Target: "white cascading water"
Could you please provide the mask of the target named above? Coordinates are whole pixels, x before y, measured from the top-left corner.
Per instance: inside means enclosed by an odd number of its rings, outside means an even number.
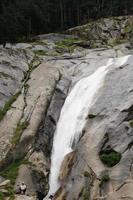
[[[109,59],[109,60],[106,66],[103,66],[99,68],[91,75],[80,80],[74,87],[67,97],[61,112],[54,137],[52,154],[51,161],[51,167],[50,178],[49,182],[50,188],[49,192],[47,196],[48,196],[55,193],[58,189],[60,187],[60,183],[58,179],[60,168],[63,160],[66,155],[72,151],[72,146],[73,142],[77,143],[84,127],[85,126],[86,118],[89,112],[89,110],[96,100],[96,95],[99,89],[103,86],[104,82],[105,75],[107,74],[109,67],[110,66],[114,64],[115,65],[122,65],[127,61],[128,57],[129,56],[125,56],[116,60],[117,59]]]

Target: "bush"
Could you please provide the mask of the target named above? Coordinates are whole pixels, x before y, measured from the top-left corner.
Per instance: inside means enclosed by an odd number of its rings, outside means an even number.
[[[121,158],[121,154],[113,150],[110,150],[106,151],[101,151],[99,156],[100,156],[101,161],[106,165],[109,167],[112,167],[118,163],[119,163],[119,162]]]
[[[16,184],[15,183],[16,178],[17,178],[19,166],[22,164],[28,164],[30,163],[26,160],[22,160],[24,159],[20,160],[17,160],[10,164],[10,165],[0,172],[0,176],[4,177],[5,178],[10,180],[12,185]]]
[[[110,179],[109,175],[105,173],[105,174],[102,175],[100,185],[99,183],[99,187],[102,187],[103,185],[103,184],[107,183]]]
[[[133,128],[133,120],[130,120],[129,123],[132,128]]]

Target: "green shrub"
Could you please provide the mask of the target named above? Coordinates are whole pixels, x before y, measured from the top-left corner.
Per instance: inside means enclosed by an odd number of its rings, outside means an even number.
[[[0,194],[0,200],[4,200],[5,198],[4,199],[4,195],[1,191]]]
[[[104,151],[100,152],[100,155],[99,155],[102,162],[109,167],[112,167],[118,163],[119,163],[119,162],[121,158],[121,154],[113,150],[108,150],[110,151]]]
[[[108,174],[104,174],[101,179],[101,182],[108,182],[110,179]]]
[[[133,128],[133,120],[130,120],[129,123],[132,128]]]
[[[73,52],[76,47],[75,42],[80,40],[77,38],[67,38],[65,39],[64,39],[55,43],[56,45],[56,47],[55,48],[58,53],[68,52],[69,53],[73,53]]]
[[[18,172],[20,165],[25,164],[29,164],[29,161],[25,160],[21,159],[23,160],[17,160],[14,162],[10,164],[10,165],[0,172],[0,176],[4,177],[5,178],[10,180],[11,182],[3,188],[9,192],[6,194],[2,194],[4,193],[0,192],[0,200],[4,200],[6,195],[7,196],[9,197],[9,200],[13,200],[15,199],[14,196],[15,195],[14,192],[14,186],[16,179],[18,175]]]
[[[90,175],[88,171],[84,171],[84,175],[85,177],[89,177]]]
[[[5,178],[10,180],[11,181],[11,185],[14,185],[15,183],[16,178],[17,178],[19,166],[22,164],[26,164],[30,163],[26,160],[22,160],[24,159],[20,160],[17,160],[9,165],[9,166],[0,172],[0,176],[4,177]],[[9,188],[10,190],[10,187]]]
[[[104,186],[102,185],[106,183],[110,180],[110,178],[108,174],[103,174],[101,178],[101,183],[100,181],[99,187],[100,187]]]

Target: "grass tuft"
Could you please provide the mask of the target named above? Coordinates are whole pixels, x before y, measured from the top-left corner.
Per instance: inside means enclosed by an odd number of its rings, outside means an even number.
[[[9,197],[9,200],[13,200],[15,199],[14,196],[15,195],[14,192],[14,186],[16,179],[18,175],[18,172],[20,165],[25,164],[29,164],[29,161],[23,159],[21,160],[17,160],[14,162],[10,164],[10,165],[0,172],[0,176],[4,177],[4,178],[9,180],[11,181],[8,185],[4,186],[4,189],[8,191],[8,193],[6,194],[2,194],[4,193],[0,192],[0,200],[4,200],[6,195],[7,196]]]
[[[16,102],[16,100],[20,94],[20,91],[15,94],[16,95],[11,96],[9,100],[7,101],[2,109],[0,109],[0,121],[3,119],[6,113],[11,107],[11,105],[12,105],[15,100]]]
[[[12,185],[16,184],[15,183],[15,181],[18,175],[19,166],[23,164],[28,164],[30,163],[26,160],[22,160],[24,159],[20,160],[17,160],[14,162],[10,164],[10,165],[0,172],[0,176],[4,177],[5,178],[10,180]]]
[[[15,145],[18,144],[18,143],[23,132],[27,127],[29,124],[29,122],[27,121],[23,121],[25,122],[20,122],[18,123],[13,135],[13,137],[11,143]]]
[[[45,50],[36,50],[34,51],[35,55],[42,56],[43,56],[47,55],[47,51]]]
[[[77,38],[67,38],[65,39],[64,39],[55,43],[56,44],[56,48],[55,46],[57,52],[61,53],[65,51],[66,52],[73,53],[73,52],[76,47],[75,42],[79,41],[79,39]]]
[[[130,120],[129,123],[132,128],[133,128],[133,120]]]

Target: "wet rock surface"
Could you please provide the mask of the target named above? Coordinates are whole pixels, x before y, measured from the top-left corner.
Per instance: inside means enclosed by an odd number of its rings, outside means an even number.
[[[55,91],[52,98],[48,109],[47,114],[44,120],[45,121],[42,121],[37,137],[37,139],[35,142],[36,150],[40,151],[40,150],[47,156],[45,157],[49,157],[49,156],[51,152],[53,140],[53,137],[56,127],[59,117],[61,109],[63,105],[68,92],[69,87],[70,83],[70,80],[64,77],[65,78],[61,78],[61,79],[58,83],[55,89]]]
[[[84,167],[90,167],[95,175],[93,179],[93,186],[90,185],[90,193],[86,199],[114,199],[133,198],[132,194],[129,191],[130,185],[132,181],[132,143],[133,129],[131,123],[132,119],[132,103],[133,93],[131,92],[133,76],[132,71],[132,62],[133,58],[131,55],[128,59],[125,65],[121,65],[118,62],[118,65],[111,68],[108,73],[105,80],[104,86],[100,89],[98,98],[92,107],[89,116],[95,116],[93,117],[89,117],[88,121],[87,121],[84,135],[78,145],[77,144],[78,153],[77,153],[80,158],[80,162],[75,162],[75,166],[73,166],[69,180],[65,190],[68,194],[67,199],[77,198],[76,194],[72,193],[77,189],[77,194],[84,187],[83,183],[80,188],[76,185],[80,184],[83,179],[82,172]],[[99,185],[97,189],[98,193],[93,194],[93,188],[98,179]],[[108,183],[108,187],[104,183],[104,187],[101,191],[101,183],[102,181],[106,182],[106,179]],[[104,152],[104,162],[100,159],[100,155],[99,155],[101,151]],[[104,171],[108,171],[108,180],[102,175]],[[84,158],[85,166],[81,166],[81,163]],[[89,171],[88,177],[92,174]],[[69,185],[72,185],[72,189],[69,188]],[[112,155],[109,156],[109,152],[111,153],[112,150]],[[72,182],[75,177],[75,183]],[[115,160],[117,163],[112,164]],[[109,164],[107,167],[107,163]],[[124,189],[126,186],[126,190]]]

